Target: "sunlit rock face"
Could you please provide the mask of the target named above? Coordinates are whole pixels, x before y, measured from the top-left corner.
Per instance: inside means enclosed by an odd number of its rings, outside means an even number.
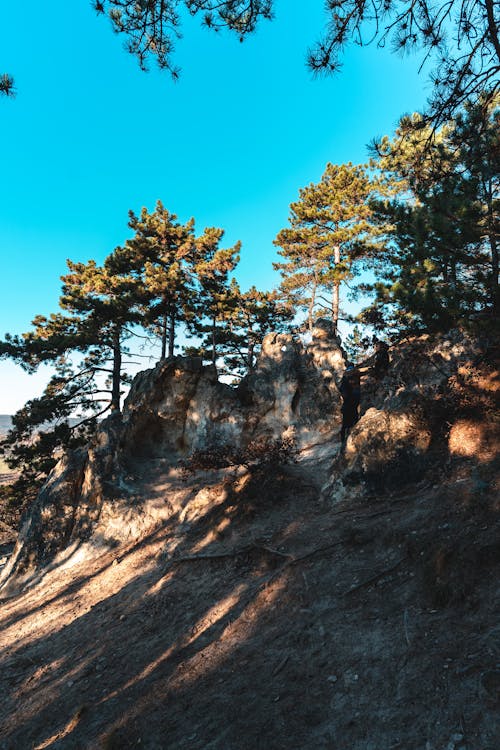
[[[322,377],[329,385],[330,389],[336,390],[336,386],[340,381],[344,371],[346,358],[345,354],[341,346],[339,337],[336,335],[334,327],[331,320],[327,319],[318,319],[312,332],[312,340],[308,347],[308,349],[315,365],[321,373]]]
[[[432,435],[428,420],[418,401],[414,401],[411,405],[407,403],[406,408],[382,411],[371,407],[353,429],[347,441],[343,458],[343,471],[345,479],[348,483],[362,480],[374,490],[394,489],[409,482],[418,480],[422,475],[425,463],[425,457],[431,443]]]
[[[294,438],[298,449],[331,439],[340,428],[340,397],[334,380],[341,370],[342,354],[336,338],[327,326],[320,326],[307,349],[298,337],[288,334],[271,334],[265,337],[255,369],[236,388],[219,382],[215,368],[203,365],[200,358],[176,357],[166,359],[135,377],[121,415],[116,413],[104,420],[87,448],[62,459],[52,472],[24,523],[15,552],[0,582],[13,577],[28,579],[30,572],[46,564],[60,551],[75,548],[91,539],[95,546],[112,544],[139,536],[158,520],[158,508],[148,510],[142,507],[140,494],[130,485],[129,476],[140,465],[142,474],[153,469],[158,458],[167,466],[173,467],[194,451],[218,448],[244,449],[249,442],[264,437],[276,439],[286,435]]]
[[[105,497],[114,500],[121,480],[117,449],[121,430],[121,418],[119,414],[113,414],[104,421],[88,447],[75,450],[64,456],[54,468],[40,491],[36,501],[22,520],[18,539],[12,556],[0,576],[0,590],[2,595],[8,595],[12,583],[13,588],[30,581],[35,570],[46,565],[62,550],[74,550],[93,535],[97,524],[102,517]]]
[[[343,370],[343,355],[334,336],[328,338],[321,329],[319,339],[306,349],[298,337],[288,334],[270,334],[265,337],[255,370],[244,378],[237,388],[218,382],[215,367],[203,367],[200,359],[176,357],[161,362],[153,369],[141,373],[135,378],[123,411],[122,451],[129,456],[177,458],[187,455],[195,450],[224,445],[243,447],[252,440],[262,437],[278,438],[285,433],[294,435],[299,446],[337,430],[339,425],[340,399],[334,378]],[[330,361],[326,352],[330,346]]]
[[[163,458],[182,456],[216,441],[229,442],[240,439],[242,421],[235,389],[217,381],[216,368],[203,366],[200,358],[173,357],[162,361],[154,368],[138,374],[134,380],[123,409],[123,433],[121,447],[126,456],[142,458],[154,457]]]
[[[340,398],[331,370],[322,368],[323,362],[314,357],[316,342],[315,337],[307,350],[298,338],[289,334],[270,334],[264,339],[256,370],[245,378],[238,389],[238,395],[246,410],[247,420],[244,438],[249,439],[263,435],[278,436],[287,430],[293,429],[299,447],[315,439],[338,430],[340,418]],[[332,351],[339,360],[343,357],[336,339],[333,335],[329,340]],[[323,340],[322,346],[327,346]]]
[[[486,415],[495,411],[494,405],[500,391],[498,370],[495,366],[494,340],[486,337],[482,340],[466,332],[455,330],[446,334],[413,336],[403,340],[390,350],[390,365],[385,375],[377,380],[369,370],[362,377],[360,418],[349,434],[344,451],[336,457],[332,467],[330,483],[325,487],[325,494],[335,498],[344,487],[363,491],[367,488],[377,493],[398,490],[433,474],[437,482],[449,461],[462,458],[477,461],[493,460],[499,437],[498,428]]]
[[[451,457],[477,458],[482,462],[493,461],[498,454],[498,448],[500,444],[500,430],[498,424],[492,424],[481,420],[480,416],[458,419],[451,427],[448,438],[448,446]]]

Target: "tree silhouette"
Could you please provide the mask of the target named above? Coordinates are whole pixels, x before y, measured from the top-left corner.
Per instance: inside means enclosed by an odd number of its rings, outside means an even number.
[[[290,227],[281,230],[274,241],[275,245],[282,248],[278,253],[286,261],[272,264],[282,275],[281,290],[296,305],[308,311],[308,327],[312,329],[316,309],[329,310],[333,324],[337,328],[340,311],[340,289],[343,284],[352,279],[367,253],[376,251],[378,230],[371,221],[372,212],[370,199],[376,187],[364,167],[352,164],[334,165],[329,162],[320,181],[302,188],[299,193],[299,200],[290,205]]]
[[[493,93],[499,89],[500,49],[498,3],[493,0],[443,0],[436,4],[423,0],[327,0],[326,7],[327,20],[322,38],[308,52],[308,66],[315,73],[326,73],[339,71],[341,57],[348,43],[364,46],[374,43],[381,48],[391,43],[394,51],[421,53],[421,67],[429,61],[435,66],[430,78],[434,87],[430,102],[430,114],[437,123],[445,122],[467,100],[487,90]],[[127,36],[127,49],[137,57],[142,68],[146,67],[148,58],[156,57],[159,67],[169,70],[175,78],[179,73],[172,60],[175,40],[179,35],[181,9],[185,8],[191,15],[202,14],[204,26],[214,29],[227,28],[238,34],[241,40],[254,31],[259,20],[272,18],[273,0],[135,0],[95,0],[96,12],[108,15],[115,31]]]
[[[437,125],[452,117],[467,100],[476,98],[485,90],[491,98],[500,88],[500,43],[498,5],[497,0],[443,0],[435,4],[427,0],[326,0],[327,19],[322,38],[307,52],[308,67],[315,73],[330,73],[340,70],[342,55],[349,42],[363,47],[373,43],[380,47],[390,44],[395,52],[411,52],[421,55],[421,68],[428,63],[434,66],[430,76],[433,88],[429,104],[429,115]],[[260,19],[272,19],[274,0],[92,0],[97,14],[108,16],[115,32],[125,36],[127,50],[136,56],[142,69],[146,69],[150,59],[155,59],[160,68],[169,71],[176,80],[180,71],[174,62],[175,42],[179,38],[182,12],[202,16],[202,24],[215,31],[226,28],[237,34],[241,40],[254,31]],[[0,94],[14,95],[14,80],[5,73],[0,79]]]
[[[0,74],[0,94],[11,97],[15,96],[14,80],[12,76],[8,74]]]

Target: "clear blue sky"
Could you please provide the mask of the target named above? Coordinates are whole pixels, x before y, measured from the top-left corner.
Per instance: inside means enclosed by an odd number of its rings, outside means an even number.
[[[319,180],[327,162],[364,162],[367,157],[366,144],[374,137],[393,131],[401,114],[423,108],[428,91],[426,77],[417,76],[417,60],[392,55],[386,50],[350,48],[345,56],[343,70],[335,77],[314,79],[304,66],[307,49],[320,35],[324,19],[323,0],[311,0],[307,5],[300,0],[277,0],[275,21],[262,23],[257,33],[241,44],[229,34],[214,34],[200,28],[199,21],[187,18],[175,58],[183,71],[178,84],[152,66],[149,73],[140,72],[135,59],[123,50],[123,39],[112,34],[107,20],[96,16],[88,0],[54,0],[50,3],[26,0],[22,3],[6,3],[2,11],[0,70],[16,77],[17,98],[0,98],[0,254],[1,260],[0,335],[28,330],[34,315],[56,311],[65,259],[100,261],[131,234],[126,222],[128,209],[152,208],[158,198],[183,221],[194,215],[199,232],[207,225],[225,228],[227,244],[243,241],[242,258],[237,276],[242,285],[270,289],[278,282],[271,265],[276,256],[272,242],[278,231],[287,224],[288,208],[302,185]],[[30,377],[10,363],[0,362],[0,413],[11,413],[41,390],[48,373]]]

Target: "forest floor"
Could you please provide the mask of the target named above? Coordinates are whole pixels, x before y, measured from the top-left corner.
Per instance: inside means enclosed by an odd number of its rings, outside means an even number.
[[[152,463],[138,467],[135,482],[144,502],[165,503],[172,515],[138,541],[97,552],[85,546],[71,551],[22,593],[0,602],[0,750],[84,749],[223,750],[497,750],[500,746],[500,563],[498,486],[489,469],[479,473],[467,461],[443,468],[442,476],[385,496],[367,496],[354,492],[322,493],[335,445],[314,449],[297,464],[260,472],[222,470],[198,474],[183,482],[177,471]]]

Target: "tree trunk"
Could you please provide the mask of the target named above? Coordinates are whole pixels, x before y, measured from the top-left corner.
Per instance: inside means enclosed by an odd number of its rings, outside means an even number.
[[[457,289],[457,265],[455,259],[451,259],[450,264],[450,278],[451,286],[453,293],[453,299],[457,298],[456,297]]]
[[[499,278],[499,258],[498,245],[496,239],[496,235],[490,232],[489,237],[492,260],[491,283],[491,298],[493,310],[497,312],[500,310],[500,301]]]
[[[248,346],[247,357],[247,367],[249,372],[253,371],[254,367],[254,354],[255,342],[249,342]]]
[[[333,287],[332,304],[332,320],[335,332],[337,331],[339,314],[340,288],[340,281],[334,281]],[[335,244],[334,248],[334,259],[335,267],[337,267],[340,262],[340,246],[336,245]]]
[[[113,362],[112,383],[111,406],[111,411],[120,411],[120,392],[122,359],[120,337],[121,329],[117,326],[113,332]]]
[[[317,280],[315,276],[309,305],[308,310],[308,326],[310,332],[313,328],[313,317],[317,287]]]
[[[496,52],[498,62],[500,62],[500,42],[498,34],[498,28],[496,20],[495,22],[494,0],[486,0],[485,2],[487,14],[489,36],[493,46]]]
[[[162,320],[161,327],[161,352],[160,359],[165,359],[166,355],[167,330],[167,317],[168,316],[164,315]]]
[[[489,181],[487,193],[487,224],[488,236],[491,252],[491,272],[490,291],[492,307],[496,313],[500,307],[499,276],[499,256],[496,229],[496,223],[493,208],[493,189],[491,181]]]
[[[212,322],[212,363],[215,367],[216,363],[216,318],[214,315]]]
[[[169,328],[168,351],[168,356],[173,358],[174,354],[175,332],[175,316],[172,312],[169,319]]]

